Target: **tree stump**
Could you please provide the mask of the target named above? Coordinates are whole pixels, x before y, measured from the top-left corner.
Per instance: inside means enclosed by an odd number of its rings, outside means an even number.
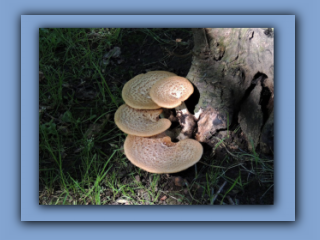
[[[190,80],[195,86],[195,96],[192,100],[197,102],[187,104],[190,110],[194,107],[195,118],[197,122],[194,132],[194,137],[199,141],[213,146],[217,143],[214,137],[220,132],[225,131],[231,126],[239,125],[247,142],[247,146],[250,151],[258,149],[265,154],[273,153],[273,110],[274,88],[274,46],[273,29],[249,28],[219,28],[205,29],[193,29],[194,39],[194,44],[192,65],[186,78]]]

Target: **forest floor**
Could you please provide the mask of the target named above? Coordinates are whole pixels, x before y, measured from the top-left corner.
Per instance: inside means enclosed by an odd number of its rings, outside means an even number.
[[[273,204],[274,195],[273,166],[273,159],[262,155],[257,152],[249,153],[243,141],[242,148],[234,148],[232,144],[233,139],[241,139],[241,128],[236,124],[222,135],[217,136],[220,140],[214,149],[204,145],[204,155],[196,165],[184,171],[173,174],[152,174],[138,168],[130,163],[123,151],[123,145],[126,135],[118,129],[114,122],[114,114],[118,107],[124,103],[121,97],[121,91],[125,83],[138,74],[156,70],[165,70],[181,76],[186,76],[191,65],[192,57],[193,39],[191,29],[103,29],[39,29],[39,204],[46,205],[220,205]]]

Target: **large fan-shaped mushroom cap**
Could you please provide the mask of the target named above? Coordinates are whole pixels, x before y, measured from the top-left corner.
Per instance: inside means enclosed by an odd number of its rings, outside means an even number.
[[[165,78],[158,81],[151,87],[150,91],[150,95],[153,101],[158,105],[165,108],[174,108],[180,105],[184,101],[189,98],[189,96],[193,93],[194,89],[192,84],[190,83],[188,79],[182,77],[176,76]]]
[[[124,132],[128,134],[139,136],[147,137],[151,136],[156,135],[163,132],[168,129],[171,125],[171,121],[167,119],[159,119],[159,116],[163,110],[162,109],[148,110],[140,110],[132,108],[125,104],[121,105],[115,113],[115,122],[118,127]]]
[[[122,93],[122,97],[126,104],[133,108],[140,109],[157,109],[161,107],[156,104],[151,98],[149,94],[151,87],[158,81],[165,78],[172,76],[176,76],[176,74],[170,72],[164,71],[152,71],[145,74],[138,75],[127,82],[124,86]]]
[[[177,143],[171,142],[171,138],[160,133],[159,135],[147,138],[130,135],[127,136],[124,145],[124,150],[127,157],[133,164],[146,171],[153,173],[172,173],[179,172],[188,168],[200,160],[203,153],[203,147],[198,141],[191,139],[184,139]]]

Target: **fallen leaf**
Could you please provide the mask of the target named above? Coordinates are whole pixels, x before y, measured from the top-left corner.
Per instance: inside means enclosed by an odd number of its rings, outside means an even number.
[[[124,199],[120,199],[116,200],[117,203],[124,204],[129,204],[129,201],[128,201]]]
[[[164,195],[161,199],[160,197],[160,201],[165,201],[167,198],[168,197]]]
[[[180,187],[184,186],[185,182],[185,181],[182,177],[178,176],[179,177],[175,177],[174,180],[175,185]]]
[[[119,58],[121,53],[121,49],[119,47],[115,47],[112,49],[103,56],[103,63],[104,65],[108,65],[109,63],[110,58]]]
[[[104,124],[90,124],[90,125],[86,132],[85,131],[85,135],[88,139],[89,138],[95,137],[99,132],[101,132],[103,125]]]
[[[84,148],[85,147],[81,147],[77,149],[74,151],[74,153],[78,153],[82,151]]]
[[[138,175],[136,175],[135,178],[137,182],[138,182],[142,181],[140,180],[140,176]]]

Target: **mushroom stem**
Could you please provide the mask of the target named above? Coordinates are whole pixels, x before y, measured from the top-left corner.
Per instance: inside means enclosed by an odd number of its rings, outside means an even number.
[[[178,140],[182,140],[187,138],[191,138],[193,133],[193,131],[196,125],[196,122],[194,117],[188,110],[184,102],[182,102],[182,104],[175,108],[177,117],[182,129],[178,137],[177,138]]]

